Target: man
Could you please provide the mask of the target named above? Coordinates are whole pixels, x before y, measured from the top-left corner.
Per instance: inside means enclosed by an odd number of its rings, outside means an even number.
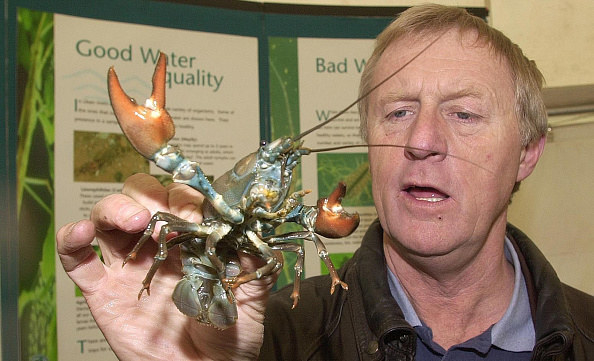
[[[350,288],[329,296],[329,277],[315,277],[302,282],[300,304],[292,311],[288,288],[267,298],[272,278],[242,284],[236,292],[240,315],[236,327],[221,332],[206,328],[180,314],[169,299],[179,275],[177,259],[169,258],[152,284],[150,300],[136,301],[134,296],[156,250],[147,246],[135,261],[122,270],[120,264],[155,210],[163,210],[200,222],[199,205],[190,203],[195,192],[177,184],[163,189],[154,178],[140,175],[129,178],[121,195],[108,196],[94,207],[90,221],[67,225],[58,232],[58,249],[66,271],[82,290],[94,316],[114,351],[122,359],[251,359],[346,360],[350,359],[439,360],[585,360],[594,358],[594,298],[560,283],[548,262],[526,236],[506,222],[506,212],[513,190],[532,172],[545,146],[546,114],[540,93],[542,75],[514,44],[497,31],[459,9],[433,5],[409,8],[378,37],[376,48],[361,79],[361,95],[388,78],[360,104],[362,132],[369,144],[389,144],[395,147],[369,147],[369,157],[375,203],[379,220],[372,224],[355,256],[339,272]],[[104,266],[88,245],[96,235],[106,260]],[[246,256],[241,263],[249,270],[256,266]],[[391,74],[411,60],[399,73]]]

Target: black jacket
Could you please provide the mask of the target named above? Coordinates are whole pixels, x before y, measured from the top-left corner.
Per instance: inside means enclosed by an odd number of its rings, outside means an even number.
[[[303,281],[301,287],[301,298],[297,307],[291,311],[292,301],[290,297],[291,287],[287,287],[272,295],[267,309],[264,340],[260,356],[261,360],[414,360],[416,344],[416,335],[413,328],[405,321],[402,312],[390,292],[382,244],[382,228],[377,220],[369,228],[360,247],[352,258],[338,273],[349,286],[348,292],[338,288],[334,295],[330,295],[330,276],[313,277]],[[552,267],[530,239],[516,228],[508,224],[507,234],[518,252],[529,294],[536,335],[536,342],[532,360],[594,360],[594,297],[561,283]]]

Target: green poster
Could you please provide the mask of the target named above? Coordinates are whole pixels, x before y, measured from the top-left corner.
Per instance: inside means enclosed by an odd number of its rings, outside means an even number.
[[[18,98],[21,105],[18,124],[17,177],[17,199],[20,260],[19,277],[19,311],[21,350],[23,360],[57,360],[57,350],[55,293],[54,210],[54,149],[54,88],[53,15],[21,8],[18,12],[18,49],[19,89]]]

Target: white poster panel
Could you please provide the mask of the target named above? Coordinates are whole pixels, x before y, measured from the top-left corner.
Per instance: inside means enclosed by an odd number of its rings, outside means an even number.
[[[233,166],[238,159],[258,148],[260,127],[258,45],[256,37],[240,36],[190,31],[55,15],[55,152],[56,226],[88,217],[93,204],[107,194],[119,192],[127,175],[140,171],[158,174],[162,172],[138,156],[123,137],[112,111],[107,92],[106,74],[109,67],[114,66],[125,91],[140,103],[150,96],[152,74],[160,50],[168,56],[166,88],[168,110],[176,124],[176,137],[169,143],[178,145],[189,159],[198,161],[207,176],[217,177]],[[66,276],[60,262],[56,261],[58,348],[59,360],[102,360],[116,359],[94,323],[83,298],[77,294],[75,286]]]
[[[360,77],[374,44],[374,39],[346,39],[298,38],[299,101],[300,107],[300,126],[302,132],[315,126],[341,111],[357,99]],[[340,263],[341,259],[347,258],[357,249],[368,226],[376,217],[372,199],[366,147],[360,147],[319,153],[302,158],[303,189],[313,189],[304,203],[314,204],[318,198],[327,196],[340,180],[347,184],[347,193],[344,203],[345,209],[350,212],[358,212],[361,217],[359,228],[350,236],[342,239],[323,239],[329,253]],[[309,148],[328,148],[346,145],[363,144],[359,130],[359,116],[356,104],[340,117],[305,137],[305,146]],[[306,248],[305,268],[307,277],[316,275],[326,271],[324,266],[320,264],[315,247],[308,241]]]

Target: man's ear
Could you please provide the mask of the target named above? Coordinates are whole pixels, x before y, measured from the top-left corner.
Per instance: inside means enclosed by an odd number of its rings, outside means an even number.
[[[516,181],[519,182],[525,179],[531,174],[535,167],[543,152],[546,141],[546,135],[544,135],[538,139],[533,141],[524,147],[521,153],[520,158],[520,163],[517,177]]]

